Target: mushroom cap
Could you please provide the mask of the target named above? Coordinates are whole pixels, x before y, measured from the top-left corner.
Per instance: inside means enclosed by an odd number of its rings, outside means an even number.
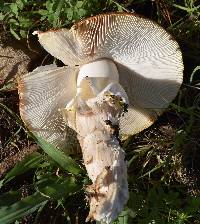
[[[128,136],[137,133],[150,126],[176,96],[182,82],[183,74],[183,68],[182,55],[178,43],[174,40],[170,34],[157,24],[155,22],[132,13],[115,13],[103,14],[84,19],[76,24],[69,30],[67,29],[53,30],[45,32],[37,32],[40,43],[48,52],[68,66],[83,65],[99,59],[107,59],[111,60],[116,64],[119,75],[119,81],[126,92],[128,96],[130,105],[128,111],[120,120],[120,132],[121,136]],[[57,76],[57,82],[62,82],[67,79],[64,76]],[[65,98],[68,90],[61,92],[58,90],[61,98]],[[48,106],[49,110],[56,105],[58,110],[58,104]],[[51,78],[44,78],[50,84]],[[24,105],[28,101],[28,97],[25,98]],[[21,94],[27,95],[25,89]],[[23,79],[26,82],[28,75]],[[29,120],[28,115],[24,120]],[[48,88],[43,86],[42,88]]]
[[[70,152],[74,151],[75,146],[77,149],[78,141],[76,138],[76,133],[70,128],[66,126],[66,122],[63,118],[61,109],[65,107],[68,102],[75,96],[76,92],[76,87],[77,67],[71,68],[65,66],[60,68],[55,65],[47,65],[45,66],[41,66],[32,71],[21,78],[18,83],[18,88],[20,103],[19,107],[20,109],[20,114],[26,126],[30,130],[35,134],[45,139],[45,140],[59,148],[66,149]]]
[[[176,96],[182,82],[183,76],[183,68],[182,55],[178,44],[169,33],[164,30],[161,26],[150,20],[131,13],[115,13],[103,14],[84,19],[73,26],[70,30],[64,29],[54,31],[42,32],[38,34],[39,41],[48,52],[68,65],[81,65],[95,60],[101,58],[107,58],[112,60],[116,63],[119,74],[120,83],[128,94],[130,104],[129,111],[121,118],[120,125],[121,134],[127,136],[137,133],[150,126]]]

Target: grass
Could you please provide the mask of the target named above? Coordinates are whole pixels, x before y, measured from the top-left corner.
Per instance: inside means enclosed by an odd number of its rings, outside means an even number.
[[[47,30],[51,28],[70,27],[74,22],[84,17],[108,11],[134,11],[156,21],[169,31],[179,43],[183,54],[185,68],[184,75],[184,82],[178,96],[166,111],[152,127],[126,140],[123,144],[128,162],[128,174],[130,197],[128,204],[114,224],[188,224],[200,224],[200,167],[199,163],[200,157],[200,47],[200,4],[194,0],[186,0],[182,1],[174,0],[155,0],[99,1],[95,0],[71,1],[55,0],[39,1],[15,0],[13,1],[0,1],[0,31],[7,39],[10,35],[17,39],[31,39],[29,34],[36,29]],[[30,224],[47,223],[84,223],[88,212],[84,194],[84,186],[90,183],[81,163],[81,155],[74,155],[70,157],[55,149],[46,142],[31,135],[24,127],[17,110],[18,98],[16,91],[10,90],[8,83],[1,83],[0,88],[0,131],[6,133],[0,137],[1,160],[0,167],[3,174],[0,184],[0,224],[13,223],[26,223]],[[18,155],[25,149],[30,149],[36,142],[40,146],[31,154],[14,157],[14,153]],[[13,168],[1,166],[6,158],[7,163],[16,164]],[[11,163],[12,158],[18,160]]]

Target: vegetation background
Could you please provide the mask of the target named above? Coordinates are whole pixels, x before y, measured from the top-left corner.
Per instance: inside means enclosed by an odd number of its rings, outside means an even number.
[[[166,111],[153,126],[123,142],[123,146],[125,150],[128,163],[128,177],[130,193],[130,199],[125,209],[114,223],[119,224],[200,224],[200,78],[200,4],[198,0],[127,0],[123,1],[117,0],[85,0],[81,1],[73,0],[22,0],[4,1],[0,0],[0,24],[1,44],[6,45],[20,43],[31,50],[38,49],[38,43],[31,34],[34,30],[46,30],[54,28],[69,27],[76,21],[89,16],[111,11],[127,11],[141,14],[157,22],[175,37],[181,47],[185,67],[184,76],[184,82],[178,96]],[[0,224],[12,223],[19,224],[60,224],[64,223],[79,224],[85,223],[85,219],[88,213],[88,208],[85,196],[84,187],[89,181],[81,161],[81,154],[68,155],[54,148],[41,139],[34,139],[25,127],[19,116],[17,91],[9,80],[5,80],[0,83],[0,167],[1,171],[0,192]],[[41,64],[48,63],[55,60],[44,52],[42,52],[37,62],[32,63],[30,70]]]

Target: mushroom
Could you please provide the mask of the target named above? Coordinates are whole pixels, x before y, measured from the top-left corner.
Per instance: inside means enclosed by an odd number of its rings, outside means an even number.
[[[150,20],[131,13],[114,13],[104,14],[84,19],[72,26],[70,30],[66,29],[52,30],[45,32],[37,31],[38,38],[41,45],[52,55],[68,66],[59,67],[52,65],[41,66],[24,76],[19,83],[20,109],[21,116],[28,128],[33,132],[59,148],[71,149],[79,142],[82,150],[84,163],[92,184],[86,188],[90,207],[90,211],[87,220],[96,220],[109,223],[115,219],[122,210],[128,199],[127,167],[125,159],[125,154],[119,142],[119,138],[125,138],[141,131],[151,125],[175,97],[182,82],[183,72],[182,54],[176,41],[161,27],[154,22]]]

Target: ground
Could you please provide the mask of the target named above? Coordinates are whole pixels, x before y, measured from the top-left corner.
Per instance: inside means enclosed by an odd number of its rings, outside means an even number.
[[[90,12],[91,8],[86,4],[81,6],[78,12],[82,9],[86,11],[86,15],[96,14],[102,11],[125,10],[134,11],[158,22],[170,32],[178,42],[183,54],[184,68],[184,82],[177,97],[166,111],[151,127],[121,143],[126,151],[126,158],[128,162],[128,168],[130,199],[127,206],[115,223],[137,223],[141,224],[154,223],[160,224],[165,223],[183,223],[200,224],[200,197],[199,193],[200,185],[200,92],[200,74],[198,69],[200,65],[200,24],[199,20],[200,10],[198,3],[191,0],[184,3],[177,1],[116,1],[110,5],[106,0],[107,5],[98,3],[96,11]],[[84,186],[90,183],[85,173],[75,174],[70,174],[46,155],[31,136],[21,120],[18,107],[19,101],[16,85],[3,89],[7,84],[0,78],[0,176],[2,180],[15,165],[23,161],[27,156],[35,155],[27,160],[32,164],[24,163],[22,167],[28,171],[24,172],[18,168],[13,179],[8,181],[0,190],[0,218],[6,215],[5,208],[17,218],[3,223],[21,223],[25,224],[52,223],[84,223],[88,212],[87,203],[84,192]],[[40,52],[39,56],[32,58],[27,68],[29,72],[40,64],[48,64],[54,60],[38,47],[35,39],[23,39],[18,42],[28,49],[35,49]],[[48,196],[46,201],[39,197],[37,204],[37,209],[33,209],[33,201],[29,202],[34,212],[28,212],[18,217],[14,212],[23,204],[18,204],[12,209],[11,204],[15,204],[31,195],[36,193]],[[53,193],[48,189],[44,188],[43,184],[46,183],[53,188],[60,190],[59,186],[65,178],[72,178],[71,184],[78,189],[74,192],[71,188],[69,193],[62,197]],[[11,36],[10,30],[19,31],[11,22],[2,22],[1,33],[1,39],[3,43],[18,41]],[[37,25],[48,29],[51,24],[51,18],[46,17],[44,24]],[[83,168],[80,154],[71,156]],[[21,10],[17,5],[19,14],[24,14],[29,10],[25,7]],[[76,4],[73,9],[73,15],[77,17]],[[15,191],[16,197],[12,196],[11,191]],[[16,14],[9,19],[16,19]],[[73,19],[68,18],[70,25]],[[55,1],[47,1],[47,5]],[[37,6],[29,6],[36,10]],[[55,187],[52,182],[59,183]],[[28,31],[24,25],[24,31]],[[36,21],[41,18],[37,16]],[[25,210],[29,211],[26,206]]]

